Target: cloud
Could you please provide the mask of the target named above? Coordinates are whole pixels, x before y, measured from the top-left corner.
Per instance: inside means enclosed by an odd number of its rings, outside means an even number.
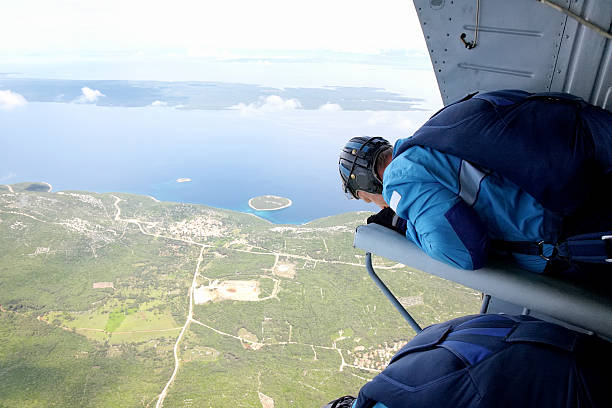
[[[6,175],[0,177],[0,182],[4,182],[9,180],[15,177],[16,177],[16,173],[15,173],[11,171]],[[2,92],[1,90],[0,92]]]
[[[301,103],[296,99],[284,99],[277,95],[272,95],[265,97],[260,97],[259,101],[248,104],[240,103],[230,108],[236,109],[245,114],[249,114],[263,112],[269,113],[270,112],[276,112],[294,110],[302,107]]]
[[[209,2],[194,0],[174,1],[171,8],[165,0],[98,0],[82,2],[71,0],[45,1],[2,1],[2,23],[0,27],[0,38],[12,38],[2,43],[2,50],[4,54],[36,58],[41,54],[83,56],[96,52],[107,54],[107,50],[145,51],[148,56],[178,50],[194,48],[190,53],[207,56],[206,49],[237,50],[253,49],[296,50],[332,50],[350,52],[375,52],[382,49],[413,49],[426,50],[425,41],[413,2],[402,0],[382,0],[377,2],[346,0],[314,0],[306,2],[294,2],[283,0],[268,0],[264,8],[260,2],[245,0]],[[147,18],[142,18],[145,9]]]
[[[97,102],[99,98],[105,96],[103,93],[98,90],[94,90],[88,87],[83,87],[82,89],[81,87],[82,95],[79,97],[78,102],[83,103],[92,103]]]
[[[27,103],[26,99],[21,95],[17,93],[13,92],[9,90],[0,90],[0,109],[7,110],[26,105]]]
[[[167,102],[156,100],[153,102],[152,102],[150,106],[155,107],[160,107],[167,106]]]
[[[418,128],[413,121],[407,118],[401,118],[394,125],[396,129],[412,134],[418,130]]]
[[[405,133],[410,134],[416,131],[418,128],[414,121],[407,117],[406,113],[402,112],[381,111],[372,113],[366,122],[368,126],[377,127],[383,126],[392,128]]]
[[[328,102],[323,105],[320,106],[319,109],[321,111],[335,112],[343,110],[342,109],[342,107],[338,104]]]

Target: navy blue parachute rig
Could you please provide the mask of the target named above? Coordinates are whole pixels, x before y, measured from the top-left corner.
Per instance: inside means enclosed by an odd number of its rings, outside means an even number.
[[[400,141],[394,152],[394,158],[414,145],[426,146],[458,157],[504,176],[526,191],[563,222],[558,229],[546,231],[546,242],[515,242],[495,241],[493,245],[497,251],[538,255],[555,263],[551,269],[568,270],[581,263],[599,263],[612,265],[612,178],[612,113],[584,102],[581,98],[566,93],[530,93],[519,90],[503,90],[481,94],[474,93],[440,110],[411,137]],[[543,244],[554,245],[553,255],[547,258],[543,255]]]
[[[606,341],[528,316],[488,315],[474,315],[460,318],[426,328],[396,354],[386,369],[361,389],[354,408],[372,408],[379,402],[390,408],[408,407],[412,408],[505,407],[542,408],[575,407],[611,407],[612,400],[608,385],[612,383],[612,345]]]
[[[518,90],[503,90],[480,94],[472,94],[440,110],[411,137],[402,140],[395,150],[394,157],[414,145],[426,146],[461,158],[479,166],[495,171],[512,181],[530,194],[546,208],[562,215],[572,214],[582,206],[584,201],[608,193],[612,188],[612,114],[600,108],[588,104],[578,97],[562,93],[530,93]]]

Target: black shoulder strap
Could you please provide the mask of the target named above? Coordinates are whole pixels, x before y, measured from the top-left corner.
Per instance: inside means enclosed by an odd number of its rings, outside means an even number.
[[[612,263],[612,231],[601,232],[584,234],[572,236],[559,243],[549,245],[554,245],[554,250],[552,256],[544,256],[544,250],[545,241],[536,242],[522,241],[510,241],[494,240],[490,243],[493,249],[503,252],[519,254],[539,256],[547,261],[557,258],[565,259],[571,262],[600,263]]]

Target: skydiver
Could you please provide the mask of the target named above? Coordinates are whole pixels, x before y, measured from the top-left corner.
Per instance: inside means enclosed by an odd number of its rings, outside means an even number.
[[[482,94],[473,94],[440,110],[410,138],[398,140],[393,147],[385,139],[378,137],[354,137],[346,145],[340,154],[339,169],[345,192],[350,197],[378,204],[383,210],[368,220],[394,229],[404,234],[431,257],[463,269],[478,269],[485,265],[490,250],[510,254],[519,267],[538,273],[556,271],[574,272],[584,269],[611,269],[612,250],[612,113],[588,104],[573,95],[555,93],[531,94],[521,91],[498,91]],[[585,247],[590,253],[577,253]]]
[[[328,403],[324,408],[489,408],[519,407],[530,408],[585,407],[609,407],[612,403],[609,388],[612,378],[609,368],[612,363],[611,344],[592,335],[583,334],[528,316],[515,316],[489,314],[462,317],[426,328],[403,347],[392,359],[388,366],[370,382],[362,387],[357,398],[346,396]]]

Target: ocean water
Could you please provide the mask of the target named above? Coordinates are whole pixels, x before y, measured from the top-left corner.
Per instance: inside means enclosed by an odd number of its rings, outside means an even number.
[[[150,195],[160,200],[201,204],[252,213],[275,223],[301,224],[318,218],[355,210],[377,210],[370,205],[354,200],[347,200],[340,187],[337,164],[339,150],[350,137],[365,134],[384,136],[391,140],[409,136],[432,113],[425,111],[395,112],[296,110],[246,113],[235,110],[180,110],[164,107],[127,108],[65,103],[29,103],[22,107],[7,111],[0,110],[0,148],[2,155],[0,166],[0,184],[27,181],[46,181],[53,185],[53,190],[83,190],[101,192],[126,192]],[[291,198],[293,206],[281,210],[256,212],[248,206],[248,199],[265,193]],[[176,183],[177,178],[190,178],[192,182]]]

